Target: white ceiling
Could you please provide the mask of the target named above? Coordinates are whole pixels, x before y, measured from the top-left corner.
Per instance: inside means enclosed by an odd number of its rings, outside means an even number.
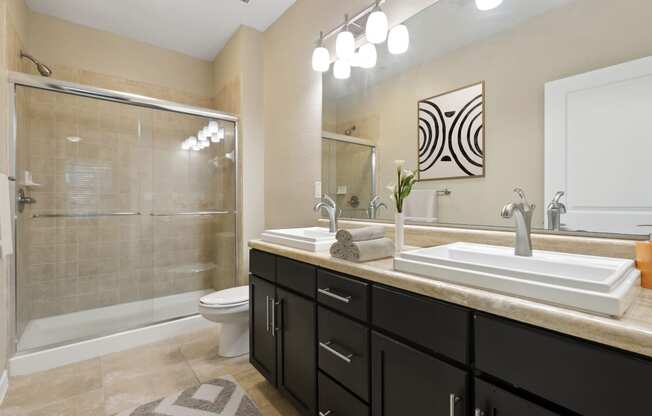
[[[27,4],[32,10],[75,23],[102,30],[206,60],[213,59],[240,25],[246,25],[263,32],[293,4],[296,0],[251,0],[248,5],[239,0],[27,0]]]

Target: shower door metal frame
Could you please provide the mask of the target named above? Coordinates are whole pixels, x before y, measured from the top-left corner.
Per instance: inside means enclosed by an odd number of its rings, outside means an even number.
[[[235,114],[182,104],[170,101],[129,93],[101,88],[17,72],[9,71],[8,76],[9,87],[8,98],[9,121],[7,139],[7,148],[9,167],[10,195],[16,195],[16,160],[17,128],[16,88],[20,86],[49,91],[158,110],[207,118],[234,123],[235,202],[233,214],[235,218],[235,264],[233,280],[236,286],[239,277],[242,245],[240,229],[242,225],[240,213],[242,212],[240,165],[239,116]],[[10,339],[14,340],[10,347],[10,357],[17,353],[18,340],[17,333],[18,316],[17,281],[16,230],[17,226],[16,199],[11,198],[12,232],[14,252],[10,260],[10,282],[9,293],[13,293],[9,306],[13,312],[13,325],[8,325],[11,329]],[[109,332],[79,339],[71,340],[26,351],[23,353],[30,353],[86,340],[114,334],[116,332]],[[182,316],[162,321],[154,322],[135,328],[125,328],[124,331],[142,328],[157,324],[173,321],[187,317]]]

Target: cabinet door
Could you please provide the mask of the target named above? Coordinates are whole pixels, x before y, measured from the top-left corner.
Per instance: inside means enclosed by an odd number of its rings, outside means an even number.
[[[250,282],[250,362],[271,384],[276,385],[276,341],[272,326],[272,310],[274,306],[275,292],[275,286],[267,281],[251,275]]]
[[[316,398],[317,394],[316,377],[317,362],[316,357],[316,303],[293,293],[277,288],[277,319],[278,330],[277,334],[278,368],[278,387],[290,398],[303,414],[313,415],[316,410]]]
[[[505,416],[558,416],[558,414],[543,408],[530,402],[479,379],[476,379],[475,388],[475,416],[492,416],[496,415]]]
[[[449,415],[462,416],[467,414],[468,402],[468,377],[466,372],[389,338],[374,332],[372,338],[372,416],[438,415]]]

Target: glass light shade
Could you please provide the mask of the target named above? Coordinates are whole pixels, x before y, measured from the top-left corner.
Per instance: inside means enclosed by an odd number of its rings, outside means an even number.
[[[216,143],[220,143],[221,141],[221,140],[216,132],[215,134],[211,135],[211,142]]]
[[[197,141],[199,142],[203,142],[207,140],[205,133],[202,128],[202,130],[199,130],[197,134]]]
[[[220,128],[218,132],[218,138],[221,140],[225,138],[225,129],[221,128]]]
[[[339,58],[334,65],[333,71],[335,79],[348,79],[351,74],[351,67],[349,63]]]
[[[475,0],[476,6],[479,10],[484,11],[485,11],[491,10],[498,7],[502,4],[503,0]]]
[[[189,142],[189,141],[187,138],[181,145],[182,150],[189,150],[192,146]]]
[[[388,49],[391,54],[400,54],[405,53],[408,49],[410,40],[409,35],[409,31],[405,25],[398,25],[391,29],[388,36]]]
[[[187,139],[188,144],[192,147],[196,145],[197,145],[198,141],[196,137],[192,136]]]
[[[216,121],[210,121],[208,127],[209,136],[210,135],[212,135],[218,132],[219,130],[219,123]]]
[[[336,54],[339,59],[348,60],[352,58],[355,52],[355,40],[353,34],[347,30],[341,32],[337,35],[336,42]]]
[[[196,144],[191,147],[191,149],[194,151],[198,151],[202,149],[202,148],[200,144]]]
[[[321,46],[314,49],[312,57],[312,66],[313,70],[320,72],[328,72],[330,65],[330,54],[327,48]]]
[[[360,65],[362,68],[369,69],[375,67],[377,60],[377,53],[375,45],[370,43],[368,43],[362,46],[359,51],[360,57]]]
[[[202,148],[206,148],[210,146],[210,142],[211,141],[207,140],[202,142],[201,143]]]
[[[385,41],[387,37],[388,27],[389,29],[388,19],[385,13],[380,10],[376,10],[369,15],[366,26],[366,37],[369,42],[376,44],[381,43]]]

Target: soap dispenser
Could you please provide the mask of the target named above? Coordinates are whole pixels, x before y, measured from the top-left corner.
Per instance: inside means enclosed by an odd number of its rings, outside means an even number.
[[[648,241],[641,241],[636,243],[636,266],[641,272],[641,285],[645,288],[652,289],[652,235],[651,233]],[[641,225],[641,227],[652,227],[652,225]]]

